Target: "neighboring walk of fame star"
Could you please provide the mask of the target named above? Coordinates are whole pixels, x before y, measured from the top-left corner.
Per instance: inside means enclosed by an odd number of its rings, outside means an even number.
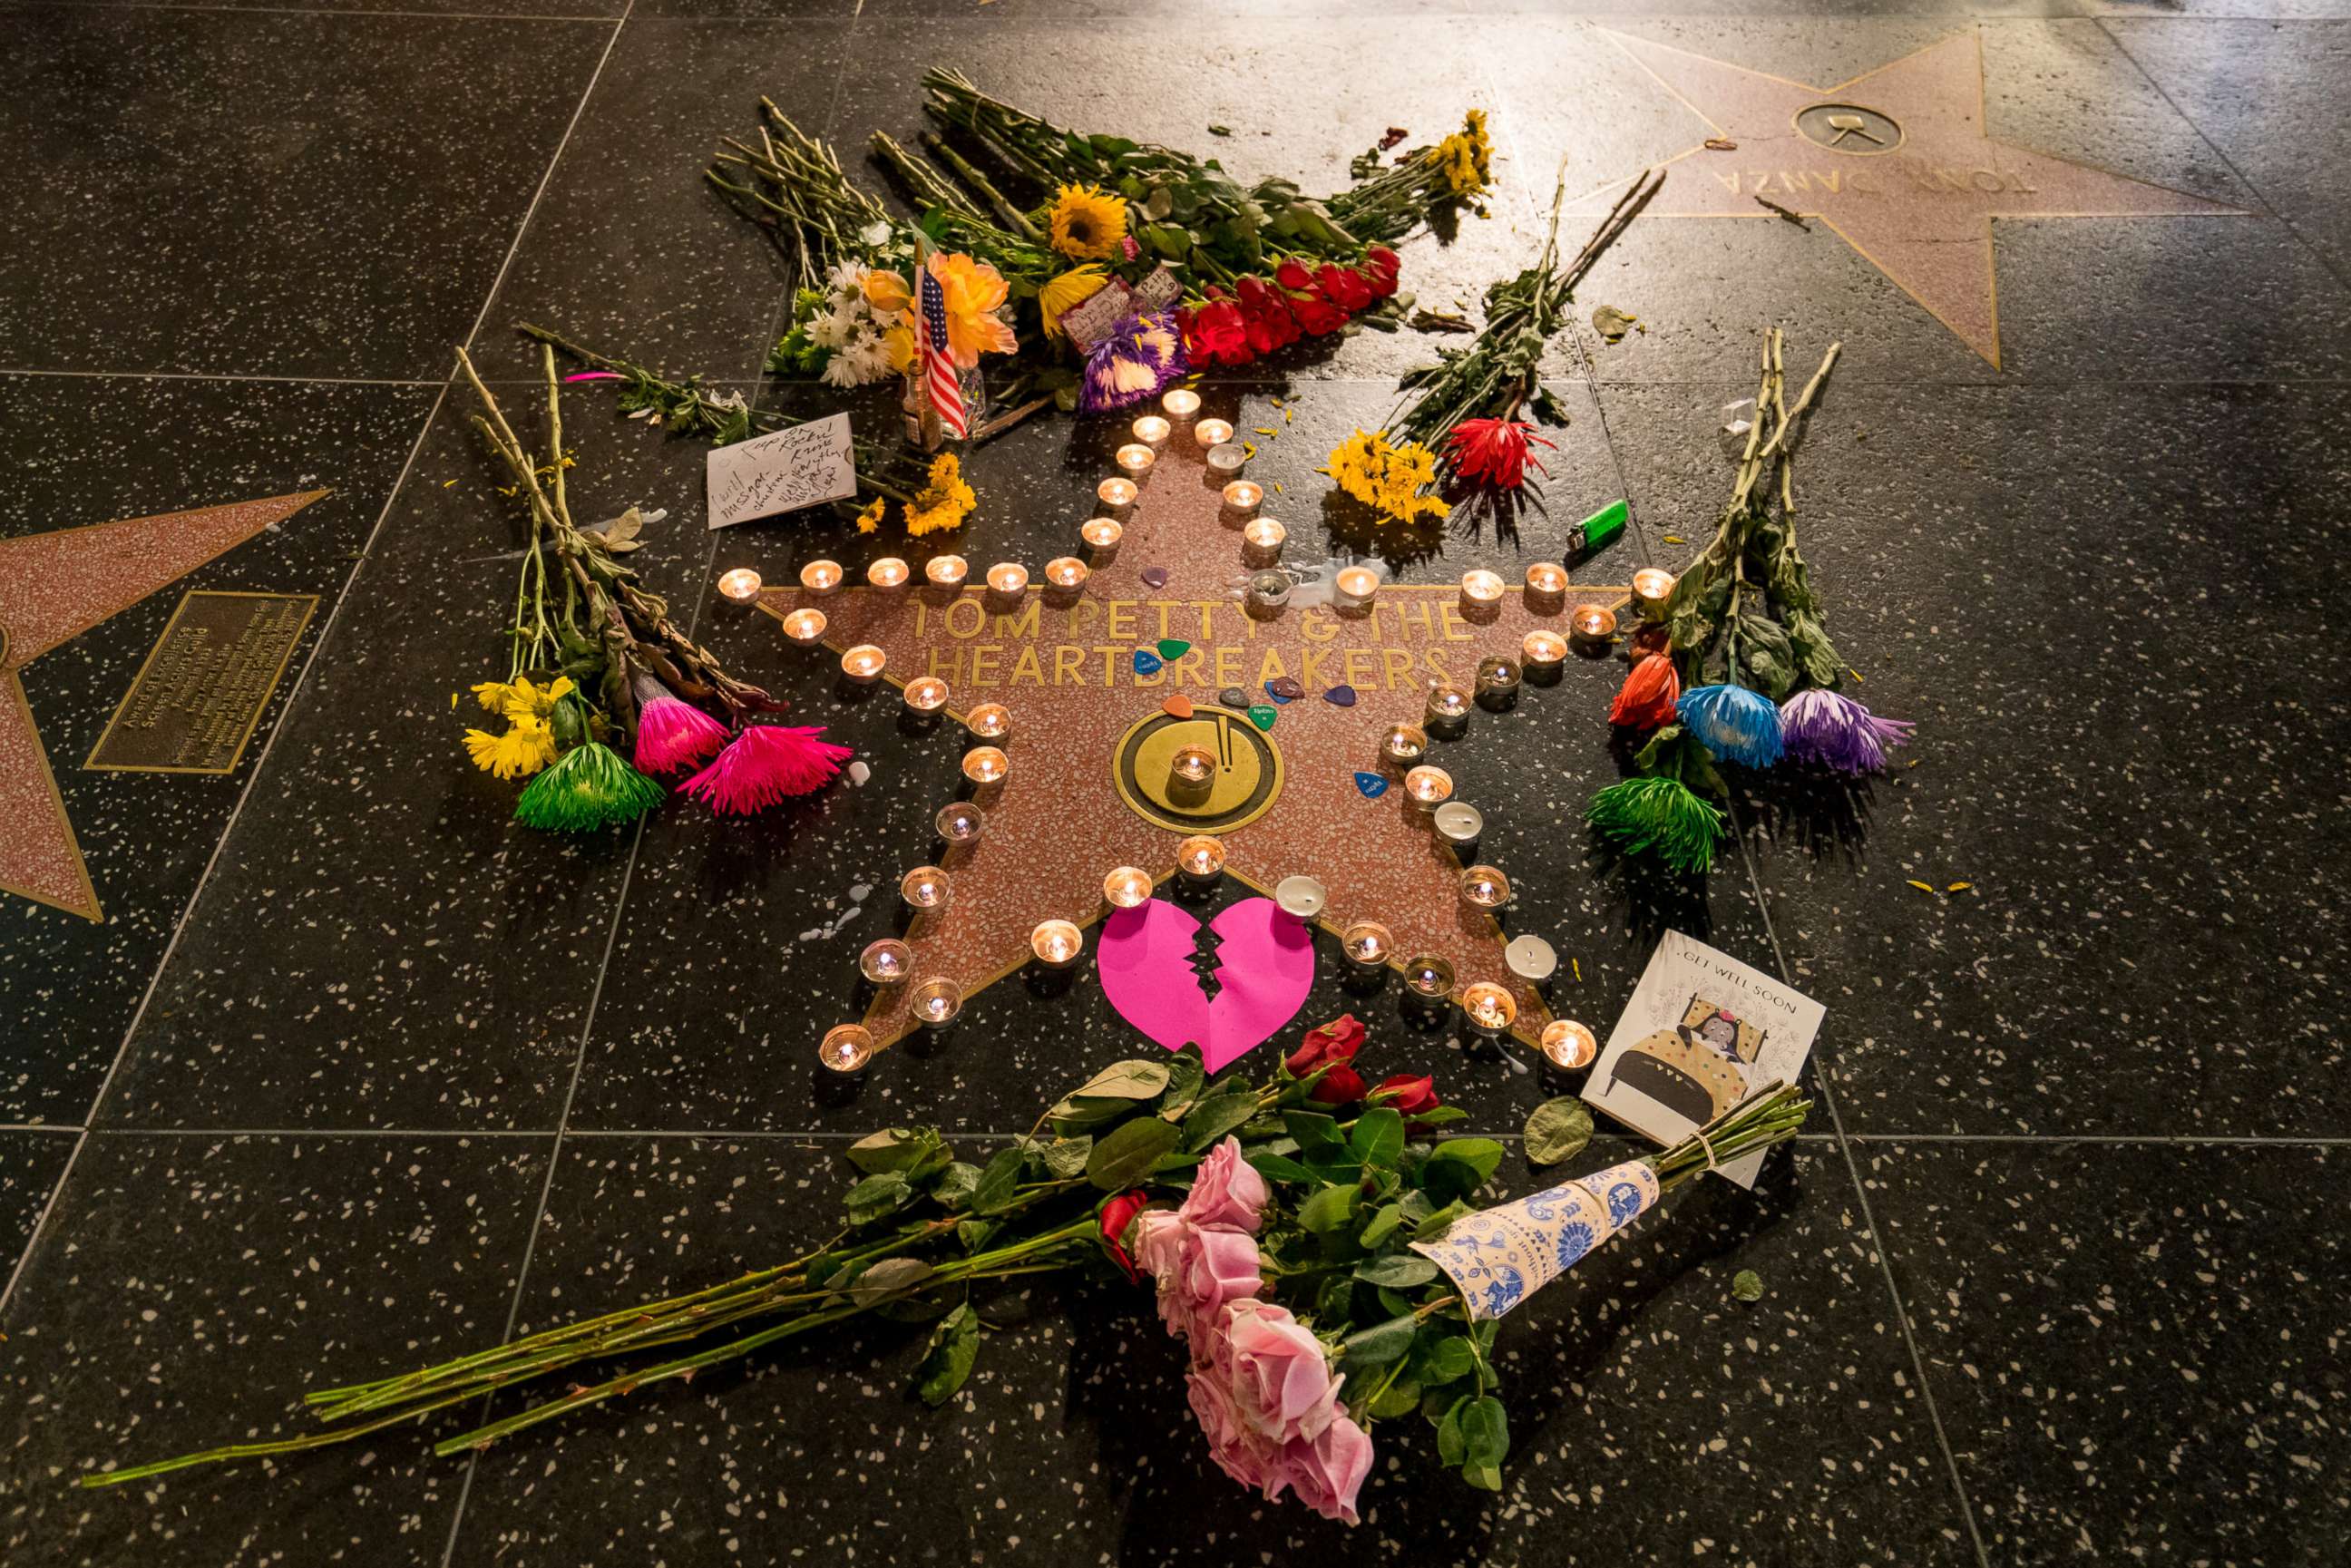
[[[1646,217],[1743,217],[1779,221],[1782,212],[1824,224],[1997,368],[2001,361],[1991,222],[1994,218],[2082,218],[2153,215],[2246,215],[2220,204],[1988,139],[1980,34],[1958,34],[1833,87],[1818,89],[1614,32],[1609,38],[1735,148],[1694,147],[1671,158],[1666,186],[1646,210]],[[1614,187],[1578,202],[1574,211],[1603,211],[1616,193]]]
[[[1465,690],[1486,655],[1519,656],[1525,632],[1540,625],[1565,633],[1567,608],[1533,610],[1515,587],[1491,621],[1461,619],[1458,583],[1382,584],[1369,621],[1291,605],[1270,620],[1252,619],[1225,591],[1239,567],[1240,532],[1219,520],[1219,494],[1188,431],[1179,427],[1145,478],[1115,556],[1092,571],[1075,607],[1049,607],[1032,588],[1012,618],[987,609],[983,589],[854,590],[825,596],[769,588],[759,605],[778,620],[803,603],[823,611],[832,654],[859,643],[882,647],[891,685],[935,672],[951,685],[950,723],[979,701],[1003,702],[1011,711],[1008,778],[978,798],[987,821],[980,841],[943,859],[953,888],[946,907],[920,915],[904,936],[914,950],[913,980],[946,977],[968,998],[1027,965],[1032,926],[1049,917],[1089,925],[1104,912],[1104,874],[1123,864],[1148,870],[1169,897],[1181,832],[1143,818],[1113,773],[1140,721],[1154,720],[1175,692],[1237,726],[1225,742],[1259,746],[1249,722],[1212,705],[1222,686],[1241,685],[1260,704],[1270,653],[1306,688],[1261,738],[1280,754],[1279,790],[1253,814],[1217,831],[1227,848],[1226,872],[1241,884],[1267,891],[1293,873],[1312,875],[1330,890],[1320,927],[1334,936],[1352,919],[1377,920],[1395,934],[1395,962],[1432,952],[1455,967],[1454,998],[1477,980],[1509,986],[1519,1007],[1513,1032],[1531,1042],[1550,1015],[1540,992],[1509,970],[1496,918],[1461,901],[1462,862],[1398,787],[1366,800],[1353,775],[1380,768],[1379,740],[1390,723],[1422,720],[1430,651]],[[904,983],[880,991],[864,1021],[883,1046],[912,1030]],[[1165,637],[1193,643],[1157,674],[1137,675],[1132,654]],[[1625,589],[1578,584],[1565,597],[1621,605]],[[1359,692],[1354,706],[1333,706],[1321,694],[1343,681]],[[1007,637],[1002,620],[1029,616],[1034,631]],[[929,856],[930,845],[908,844],[904,871]],[[990,655],[987,681],[974,681],[983,650]],[[1480,743],[1475,716],[1463,746]]]
[[[0,539],[0,892],[15,894],[98,922],[104,917],[59,793],[18,673],[31,661],[110,618],[327,495],[320,490]]]

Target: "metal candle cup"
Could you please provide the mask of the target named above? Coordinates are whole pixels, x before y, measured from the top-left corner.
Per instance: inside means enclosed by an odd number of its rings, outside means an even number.
[[[1476,690],[1479,697],[1489,702],[1506,701],[1515,695],[1522,681],[1522,672],[1517,662],[1498,654],[1480,660],[1476,677]]]
[[[1464,988],[1460,1000],[1464,1010],[1473,1027],[1486,1034],[1498,1035],[1507,1031],[1516,1020],[1517,1004],[1510,990],[1497,982],[1482,981],[1473,983]]]
[[[1139,487],[1130,479],[1114,476],[1103,479],[1097,486],[1097,497],[1103,507],[1113,512],[1123,512],[1133,507],[1139,495]]]
[[[1582,1023],[1572,1019],[1557,1019],[1546,1025],[1540,1037],[1540,1051],[1551,1065],[1563,1071],[1578,1071],[1589,1067],[1598,1054],[1598,1043],[1593,1031]]]
[[[925,565],[926,579],[933,586],[944,588],[958,588],[967,580],[968,562],[962,556],[950,554],[933,557]]]
[[[954,801],[942,808],[935,818],[935,825],[942,841],[951,847],[959,847],[977,841],[985,830],[986,816],[979,807],[970,801]]]
[[[966,718],[967,726],[973,735],[986,740],[1000,742],[1008,736],[1012,727],[1012,718],[1009,709],[1001,704],[990,702],[978,705],[968,710]]]
[[[722,573],[716,582],[717,591],[727,603],[737,607],[747,606],[757,600],[763,584],[761,575],[751,568],[736,568]]]
[[[1259,517],[1248,522],[1243,528],[1242,559],[1245,565],[1255,567],[1271,567],[1280,559],[1286,541],[1287,530],[1281,523],[1272,518]]]
[[[1477,864],[1465,869],[1459,879],[1458,887],[1462,901],[1470,907],[1490,912],[1500,908],[1510,901],[1512,891],[1508,878],[1499,868],[1489,864]]]
[[[1404,967],[1405,982],[1407,989],[1416,996],[1427,999],[1440,999],[1450,995],[1456,973],[1453,964],[1440,956],[1424,953],[1415,955],[1405,960]]]
[[[1302,920],[1311,920],[1320,914],[1327,904],[1328,894],[1326,887],[1317,879],[1302,874],[1294,874],[1280,880],[1274,891],[1275,902],[1282,911]]]
[[[843,674],[854,685],[870,685],[881,677],[886,664],[886,655],[881,648],[872,644],[858,644],[846,651],[841,659]]]
[[[918,911],[930,911],[944,907],[950,900],[952,890],[948,874],[938,867],[926,865],[914,868],[902,878],[901,895],[906,905]]]
[[[1505,582],[1498,573],[1483,569],[1474,569],[1464,573],[1460,580],[1460,604],[1465,612],[1480,615],[1489,615],[1499,608],[1505,590]]]
[[[1176,388],[1167,392],[1161,400],[1163,410],[1173,420],[1183,421],[1195,417],[1202,404],[1197,392],[1186,388]]]
[[[903,689],[904,706],[914,712],[925,715],[938,712],[944,707],[951,695],[948,683],[936,676],[924,675],[906,682]]]
[[[1393,954],[1395,940],[1388,927],[1375,921],[1360,920],[1350,923],[1344,929],[1341,938],[1343,952],[1350,963],[1359,970],[1370,971],[1384,967]]]
[[[1432,825],[1438,837],[1458,850],[1476,843],[1482,831],[1483,816],[1476,808],[1464,802],[1447,801],[1436,809],[1432,814]]]
[[[1029,574],[1026,568],[1012,562],[1000,562],[988,569],[986,579],[988,590],[993,594],[1008,598],[1016,598],[1027,591]]]
[[[1191,797],[1206,790],[1217,770],[1218,763],[1215,754],[1206,747],[1195,745],[1181,746],[1172,754],[1169,766],[1171,789],[1179,794]]]
[[[1380,580],[1377,573],[1364,566],[1352,565],[1341,569],[1333,578],[1335,605],[1342,610],[1361,609],[1371,605],[1378,590]]]
[[[1213,418],[1197,421],[1194,428],[1194,438],[1201,448],[1209,449],[1230,442],[1234,434],[1234,427],[1227,421]]]
[[[1570,632],[1579,646],[1594,647],[1606,643],[1613,638],[1617,627],[1617,620],[1613,612],[1597,603],[1578,604],[1570,614]]]
[[[992,786],[999,783],[1008,775],[1008,759],[1003,750],[992,746],[980,746],[965,753],[961,766],[965,777],[975,785]]]
[[[1541,613],[1553,613],[1563,604],[1570,577],[1564,569],[1555,563],[1538,561],[1529,565],[1525,573],[1525,598],[1528,609]]]
[[[1135,419],[1131,431],[1136,442],[1155,449],[1166,442],[1172,431],[1172,426],[1168,419],[1154,414],[1144,414]]]
[[[1256,482],[1245,479],[1236,479],[1222,487],[1220,502],[1220,519],[1229,525],[1244,523],[1258,516],[1262,505],[1264,494],[1263,487]]]
[[[960,988],[954,980],[942,977],[933,977],[919,983],[908,994],[909,1011],[926,1029],[943,1029],[953,1022],[959,1014],[964,1000]]]
[[[799,574],[803,590],[812,594],[824,595],[835,592],[841,587],[844,578],[843,568],[832,560],[821,559],[806,563]]]
[[[1104,898],[1113,907],[1122,909],[1135,908],[1151,900],[1154,889],[1151,876],[1140,868],[1129,865],[1116,867],[1105,876],[1103,886]]]
[[[1557,968],[1557,954],[1552,945],[1541,937],[1531,935],[1521,935],[1512,939],[1505,947],[1505,962],[1513,974],[1531,983],[1538,984],[1550,978]]]
[[[818,1053],[819,1063],[830,1071],[846,1076],[862,1073],[875,1055],[875,1042],[870,1031],[856,1023],[833,1026],[821,1039]]]
[[[789,642],[799,646],[815,646],[821,639],[829,621],[822,612],[810,608],[800,608],[789,612],[782,618],[781,626],[784,634]]]
[[[1041,966],[1050,969],[1066,968],[1074,963],[1082,953],[1083,943],[1081,930],[1074,923],[1061,919],[1046,919],[1032,928],[1030,942],[1032,953]]]
[[[1228,442],[1209,448],[1205,463],[1212,477],[1227,479],[1238,476],[1249,460],[1247,450],[1239,444]]]
[[[1188,883],[1204,885],[1215,881],[1221,873],[1226,863],[1227,852],[1220,840],[1211,835],[1195,835],[1182,840],[1177,848],[1178,870]]]
[[[1427,752],[1429,738],[1423,727],[1406,723],[1398,723],[1389,727],[1381,738],[1382,759],[1393,766],[1408,768],[1417,765]]]
[[[869,586],[880,591],[893,591],[904,587],[911,580],[911,570],[904,559],[894,557],[883,557],[872,561],[866,570]]]
[[[872,941],[860,955],[860,970],[864,978],[876,986],[891,986],[903,982],[911,972],[914,954],[908,944],[893,936]]]
[[[1425,707],[1424,724],[1433,730],[1446,730],[1457,727],[1465,723],[1473,706],[1473,700],[1469,693],[1447,682],[1436,682],[1430,687]]]
[[[1528,632],[1522,641],[1521,652],[1524,664],[1530,671],[1548,673],[1559,669],[1563,664],[1568,649],[1567,640],[1554,632],[1540,628]]]
[[[1086,522],[1081,528],[1081,538],[1093,552],[1096,566],[1104,563],[1113,556],[1123,538],[1123,527],[1112,517],[1095,517]]]
[[[1044,573],[1048,592],[1061,597],[1072,596],[1082,588],[1091,572],[1086,563],[1075,557],[1059,557],[1048,561]]]
[[[1423,812],[1432,812],[1452,796],[1454,786],[1449,774],[1442,768],[1428,765],[1412,768],[1405,775],[1402,787],[1407,798]]]
[[[1269,612],[1279,610],[1287,604],[1291,595],[1293,584],[1288,575],[1277,570],[1266,570],[1252,574],[1248,583],[1248,606],[1252,610]]]
[[[1139,443],[1134,443],[1121,446],[1116,452],[1114,460],[1121,470],[1131,478],[1139,478],[1149,472],[1155,461],[1155,454],[1151,446]]]
[[[1640,569],[1633,574],[1631,585],[1635,601],[1644,614],[1653,618],[1661,618],[1677,581],[1675,575],[1661,569],[1652,567]]]

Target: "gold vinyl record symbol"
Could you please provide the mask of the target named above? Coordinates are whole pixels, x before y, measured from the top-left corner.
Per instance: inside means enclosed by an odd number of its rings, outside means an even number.
[[[1182,833],[1226,832],[1255,820],[1270,809],[1280,791],[1282,760],[1270,736],[1259,730],[1241,712],[1200,704],[1187,718],[1156,711],[1136,723],[1122,737],[1113,759],[1114,783],[1123,802],[1146,821]]]

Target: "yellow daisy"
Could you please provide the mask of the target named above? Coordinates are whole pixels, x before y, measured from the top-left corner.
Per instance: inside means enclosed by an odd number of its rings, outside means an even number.
[[[976,496],[970,486],[961,478],[958,460],[953,453],[942,453],[933,463],[926,486],[905,508],[904,522],[910,538],[959,528],[976,506]]]
[[[1438,497],[1423,492],[1437,479],[1435,454],[1416,443],[1393,445],[1382,431],[1365,432],[1359,429],[1331,453],[1324,470],[1345,494],[1375,511],[1382,519],[1408,525],[1425,517],[1442,518],[1449,514],[1449,506]]]
[[[505,780],[532,775],[554,761],[557,754],[549,727],[539,719],[517,717],[512,727],[500,736],[471,728],[465,735],[465,746],[477,768]]]
[[[1121,254],[1127,229],[1127,203],[1122,198],[1091,184],[1061,186],[1049,212],[1051,247],[1061,255],[1079,261],[1108,259]]]
[[[856,531],[862,535],[868,535],[877,532],[886,504],[886,497],[878,497],[860,512],[854,521]]]

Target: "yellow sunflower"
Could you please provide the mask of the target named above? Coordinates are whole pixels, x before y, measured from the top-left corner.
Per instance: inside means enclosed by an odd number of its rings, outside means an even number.
[[[909,537],[918,537],[931,532],[949,530],[960,527],[976,506],[976,494],[960,475],[958,459],[953,453],[942,453],[934,460],[926,486],[905,508],[904,522]]]
[[[1060,327],[1060,318],[1090,298],[1106,286],[1107,278],[1100,266],[1088,265],[1075,267],[1058,276],[1043,286],[1039,294],[1039,305],[1044,329],[1049,338],[1059,340],[1065,336]]]
[[[1127,203],[1121,197],[1089,185],[1062,185],[1048,213],[1052,250],[1078,261],[1110,259],[1121,253],[1127,228]]]
[[[1463,130],[1445,137],[1437,147],[1437,163],[1450,191],[1457,196],[1476,195],[1486,189],[1491,178],[1491,147],[1483,110],[1468,110]]]

